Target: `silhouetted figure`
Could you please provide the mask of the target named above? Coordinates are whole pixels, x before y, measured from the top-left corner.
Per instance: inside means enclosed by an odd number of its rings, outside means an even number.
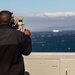
[[[24,67],[24,63],[23,59],[22,54],[25,55],[29,55],[31,53],[32,47],[31,40],[30,36],[29,36],[22,32],[18,30],[14,29],[11,28],[10,24],[12,16],[12,13],[9,11],[1,11],[0,14],[0,75],[24,75],[25,70]]]

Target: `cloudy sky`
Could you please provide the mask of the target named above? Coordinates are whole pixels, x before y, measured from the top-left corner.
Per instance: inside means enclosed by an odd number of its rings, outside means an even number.
[[[31,30],[32,31],[49,31],[54,29],[65,30],[75,30],[75,0],[11,0],[13,1],[9,0],[1,0],[0,3],[0,10],[9,10],[15,14],[12,14],[17,16],[22,15],[24,18],[24,20],[23,20],[25,24],[24,28],[25,26],[26,28]]]

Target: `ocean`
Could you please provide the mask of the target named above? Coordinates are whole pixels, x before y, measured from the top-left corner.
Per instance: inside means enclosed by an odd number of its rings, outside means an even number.
[[[75,52],[75,31],[66,31],[56,32],[44,31],[42,32],[34,32],[30,33],[33,35],[31,35],[32,43],[32,52]]]

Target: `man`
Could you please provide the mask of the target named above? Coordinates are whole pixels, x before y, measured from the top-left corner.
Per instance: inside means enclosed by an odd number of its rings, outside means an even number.
[[[0,75],[24,75],[24,69],[25,71],[24,66],[24,64],[22,54],[25,55],[29,55],[31,52],[32,48],[31,39],[29,35],[26,35],[22,32],[18,30],[14,29],[11,28],[10,24],[12,16],[12,13],[9,11],[1,11],[0,14]]]

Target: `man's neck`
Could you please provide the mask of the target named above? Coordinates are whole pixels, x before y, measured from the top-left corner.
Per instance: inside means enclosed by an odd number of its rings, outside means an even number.
[[[7,24],[9,23],[5,23],[1,22],[0,24]]]

